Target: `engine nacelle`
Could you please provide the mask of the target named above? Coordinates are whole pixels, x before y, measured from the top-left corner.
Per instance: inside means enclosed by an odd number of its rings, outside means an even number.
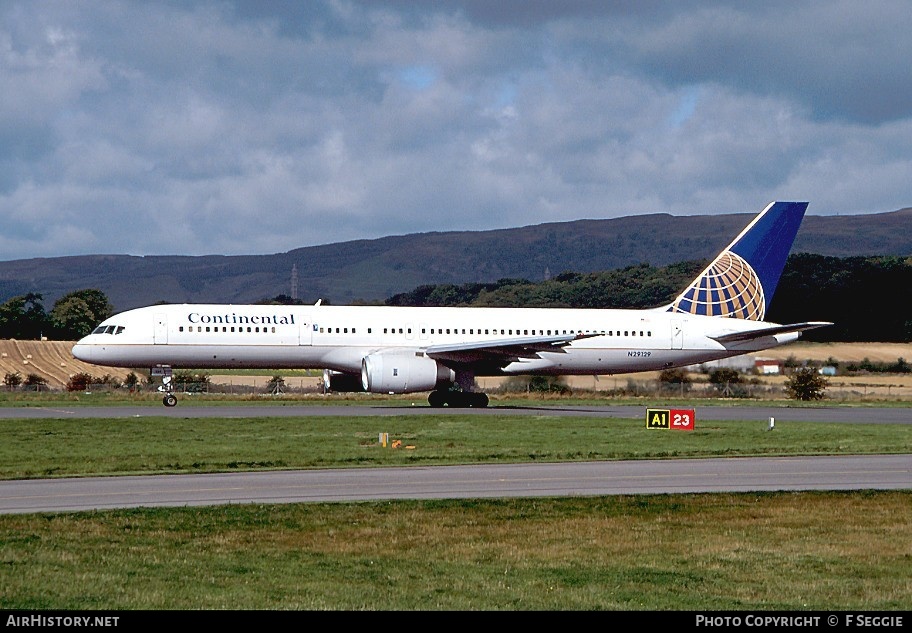
[[[346,373],[325,369],[323,372],[323,386],[325,392],[364,392],[360,375]]]
[[[363,389],[375,393],[409,393],[432,390],[439,386],[450,384],[455,380],[455,373],[448,368],[425,356],[410,352],[372,354],[363,358],[361,376]]]

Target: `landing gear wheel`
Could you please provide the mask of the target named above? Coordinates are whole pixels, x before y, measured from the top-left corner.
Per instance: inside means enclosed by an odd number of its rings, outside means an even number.
[[[437,390],[431,392],[428,396],[428,402],[431,407],[435,408],[439,408],[443,407],[446,402],[446,395],[444,392]]]
[[[163,401],[164,406],[169,407],[174,407],[177,403],[177,397],[172,394],[168,394],[164,396]]]

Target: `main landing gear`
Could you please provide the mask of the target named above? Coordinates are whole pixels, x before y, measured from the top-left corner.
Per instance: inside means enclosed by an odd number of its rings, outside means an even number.
[[[428,397],[428,401],[431,407],[438,408],[445,406],[456,408],[466,408],[470,407],[481,408],[487,407],[489,403],[489,398],[484,392],[474,392],[475,382],[474,372],[458,369],[455,371],[456,383],[451,389],[438,389],[431,392]]]
[[[465,408],[472,407],[483,408],[488,406],[489,402],[489,398],[485,393],[479,392],[469,392],[446,390],[435,390],[430,393],[428,397],[428,402],[431,407],[438,408],[445,406],[457,408]]]

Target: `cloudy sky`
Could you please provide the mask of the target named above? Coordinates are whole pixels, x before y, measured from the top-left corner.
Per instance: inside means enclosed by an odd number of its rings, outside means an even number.
[[[907,0],[719,2],[710,1],[476,0],[139,1],[5,0],[0,5],[0,260],[83,254],[268,254],[313,245],[426,231],[483,230],[552,222],[664,212],[679,215],[756,212],[773,199],[810,200],[809,214],[849,214],[891,211],[912,205],[912,10]]]

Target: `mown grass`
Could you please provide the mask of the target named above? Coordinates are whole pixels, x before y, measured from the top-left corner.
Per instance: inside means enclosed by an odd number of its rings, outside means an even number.
[[[653,495],[564,498],[282,504],[122,510],[0,516],[0,608],[22,610],[119,610],[542,611],[637,610],[641,611],[808,610],[906,611],[912,608],[912,489],[889,491]],[[699,421],[694,432],[647,430],[644,420],[549,416],[453,415],[220,419],[198,418],[149,418],[0,420],[0,478],[201,472],[300,468],[757,455],[912,453],[912,435],[907,425],[791,423],[784,412],[771,432],[766,421]],[[415,449],[382,448],[377,441],[381,431]]]
[[[644,420],[543,415],[488,415],[324,416],[248,418],[174,418],[160,417],[93,419],[0,419],[0,479],[100,475],[191,473],[247,470],[523,462],[534,461],[601,460],[749,456],[894,453],[912,451],[912,429],[905,425],[790,422],[785,411],[771,432],[766,421],[697,421],[696,430],[688,432],[646,429]],[[390,442],[401,440],[401,449],[383,448],[378,441],[379,433],[388,433]]]
[[[418,610],[908,610],[912,604],[910,493],[898,492],[814,493],[648,495],[586,498],[291,504],[136,510],[0,517],[0,606],[9,609],[57,610],[272,609],[413,611]]]
[[[646,407],[653,406],[701,407],[777,406],[793,408],[829,406],[844,407],[887,407],[912,408],[912,402],[903,399],[871,398],[864,400],[827,400],[806,402],[768,397],[761,398],[683,397],[673,394],[642,395],[638,396],[578,389],[568,394],[549,393],[489,392],[491,407],[532,406],[564,406],[568,407],[633,405]],[[362,393],[340,393],[324,394],[315,392],[297,392],[274,395],[266,393],[177,393],[179,407],[264,405],[279,406],[404,406],[428,407],[426,393],[393,395]],[[121,406],[130,405],[156,407],[162,407],[162,393],[147,389],[131,393],[125,390],[86,392],[47,391],[37,392],[7,391],[0,390],[0,418],[4,407],[36,407]]]

